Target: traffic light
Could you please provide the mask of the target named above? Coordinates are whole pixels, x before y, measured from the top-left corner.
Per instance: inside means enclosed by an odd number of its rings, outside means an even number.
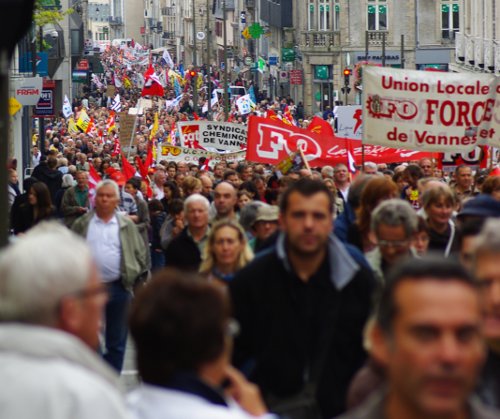
[[[190,71],[189,69],[189,73],[191,84],[194,85],[196,81],[197,77],[197,71],[195,69],[191,69]]]
[[[347,68],[346,67],[343,71],[344,77],[344,86],[348,87],[350,84],[350,77],[352,73],[351,69]]]

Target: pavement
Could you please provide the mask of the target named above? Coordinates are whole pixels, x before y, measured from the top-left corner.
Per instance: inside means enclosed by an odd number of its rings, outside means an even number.
[[[130,336],[127,341],[127,345],[125,355],[124,364],[120,378],[120,386],[123,392],[129,392],[135,388],[139,384],[139,379],[136,366],[135,357],[135,350],[133,342]]]

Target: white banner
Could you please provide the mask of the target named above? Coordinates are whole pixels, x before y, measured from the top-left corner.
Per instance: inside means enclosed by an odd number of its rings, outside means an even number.
[[[197,144],[204,148],[214,148],[219,150],[238,151],[246,148],[247,132],[247,126],[235,123],[208,121],[200,121],[182,122],[178,124],[180,135],[181,146],[191,148],[195,148]]]
[[[500,88],[498,78],[493,75],[466,73],[451,73],[393,69],[385,67],[363,66],[363,142],[391,147],[434,152],[445,152],[470,151],[477,145],[484,144],[498,147],[500,143],[500,117],[498,95]]]
[[[204,157],[216,163],[221,161],[225,161],[229,162],[234,161],[241,161],[245,160],[246,154],[246,150],[236,152],[216,153],[203,150],[190,148],[173,146],[168,144],[158,145],[158,151],[157,155],[160,156],[158,160],[165,160],[169,161],[193,163],[198,164],[200,158]]]
[[[337,131],[336,135],[339,137],[361,140],[363,131],[362,109],[361,105],[355,105],[351,106],[340,106],[336,107],[335,114],[337,118]]]

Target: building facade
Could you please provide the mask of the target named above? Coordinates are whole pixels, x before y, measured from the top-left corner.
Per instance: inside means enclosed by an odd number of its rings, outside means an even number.
[[[482,72],[500,74],[500,4],[495,0],[457,0],[452,3],[456,10],[456,14],[453,21],[453,29],[456,39],[454,63],[450,66],[452,71],[459,72]]]

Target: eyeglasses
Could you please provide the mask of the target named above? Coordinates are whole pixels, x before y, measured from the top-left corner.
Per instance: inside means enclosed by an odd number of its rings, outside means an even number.
[[[377,243],[379,247],[403,247],[409,244],[409,240],[377,240]]]

